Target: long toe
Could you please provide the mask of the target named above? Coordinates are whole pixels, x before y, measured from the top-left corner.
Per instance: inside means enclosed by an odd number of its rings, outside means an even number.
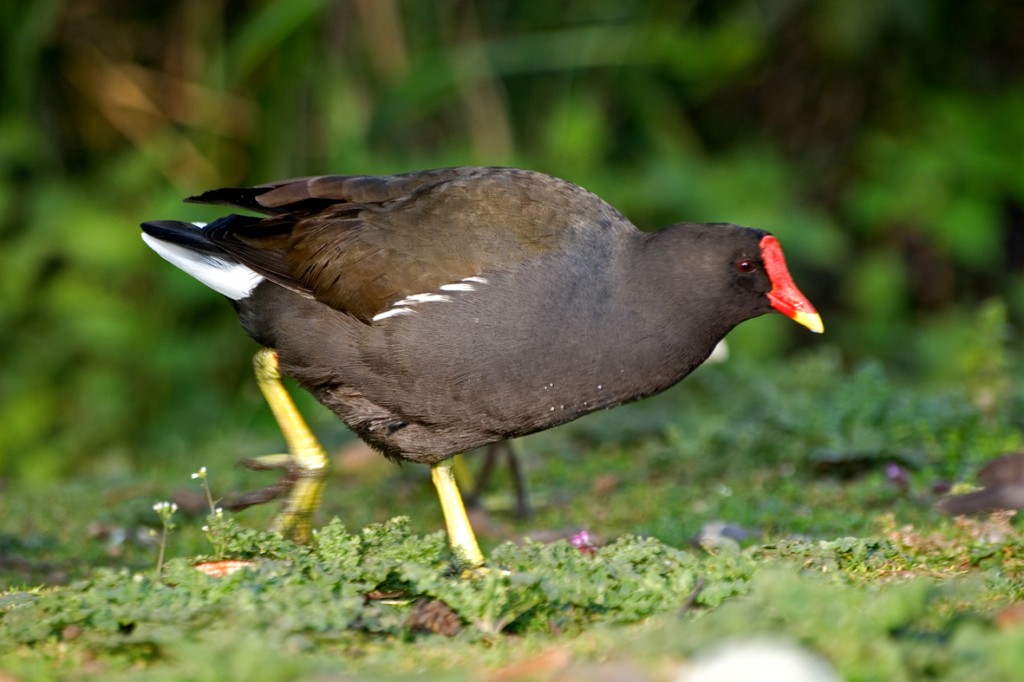
[[[283,507],[272,523],[271,529],[298,542],[308,541],[311,531],[313,517],[320,505],[330,463],[325,451],[308,427],[281,381],[278,355],[274,350],[264,348],[256,353],[253,360],[254,370],[258,384],[280,428],[288,447],[288,453],[243,460],[243,465],[256,470],[284,470],[279,482],[262,489],[238,497],[232,506],[239,508],[263,503],[284,497]]]
[[[313,517],[320,506],[326,481],[326,468],[303,473],[296,478],[282,509],[274,519],[271,529],[300,543],[308,542],[311,532]]]

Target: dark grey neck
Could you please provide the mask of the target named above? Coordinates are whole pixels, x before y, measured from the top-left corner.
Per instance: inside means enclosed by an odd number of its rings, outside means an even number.
[[[701,249],[694,248],[692,237],[686,236],[683,229],[667,228],[662,231],[644,234],[632,243],[629,253],[616,276],[628,280],[617,288],[623,298],[620,309],[631,310],[630,328],[624,331],[633,338],[638,356],[647,356],[672,369],[676,382],[705,360],[717,343],[743,319],[730,319],[715,302],[722,291],[704,282],[716,282],[715,274],[720,270],[722,264],[708,259]]]

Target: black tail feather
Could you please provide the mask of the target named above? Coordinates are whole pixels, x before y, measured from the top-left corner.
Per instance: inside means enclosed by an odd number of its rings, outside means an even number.
[[[222,188],[206,191],[199,195],[190,197],[184,200],[188,203],[223,205],[248,209],[266,214],[273,214],[274,212],[259,204],[256,197],[272,189],[268,187],[250,187],[246,188]]]
[[[222,256],[228,252],[209,237],[217,232],[230,234],[233,229],[260,220],[252,217],[235,215],[231,214],[220,218],[203,227],[188,222],[168,220],[147,221],[141,224],[142,230],[147,234],[163,241],[179,245],[199,253]]]
[[[245,188],[223,188],[211,190],[186,199],[186,203],[193,203],[229,206],[235,208],[242,208],[270,216],[296,212],[304,210],[313,211],[325,208],[338,203],[333,199],[309,198],[293,200],[278,206],[267,206],[260,203],[258,197],[277,188],[284,182]]]
[[[196,252],[213,255],[223,255],[223,250],[211,242],[204,234],[204,229],[191,223],[180,221],[164,220],[142,222],[141,227],[146,234],[163,241],[179,245]]]

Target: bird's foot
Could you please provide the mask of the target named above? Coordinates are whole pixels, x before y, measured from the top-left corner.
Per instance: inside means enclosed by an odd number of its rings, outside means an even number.
[[[330,462],[323,448],[309,429],[281,382],[276,351],[261,348],[254,357],[254,369],[259,386],[269,404],[288,445],[289,452],[242,460],[243,465],[255,470],[279,470],[285,472],[277,482],[264,488],[238,496],[226,505],[229,509],[240,509],[284,497],[283,508],[274,519],[271,529],[298,542],[307,542],[311,533],[313,515],[320,506]]]
[[[281,510],[275,517],[270,529],[301,544],[308,541],[311,533],[313,516],[320,505],[329,467],[305,467],[301,462],[310,456],[297,457],[288,453],[242,459],[240,464],[250,469],[260,471],[282,471],[280,478],[268,486],[232,497],[223,504],[225,508],[235,511],[281,499],[285,500]]]

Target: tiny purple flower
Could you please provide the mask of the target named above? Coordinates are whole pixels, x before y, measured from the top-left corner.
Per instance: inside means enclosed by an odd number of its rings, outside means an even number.
[[[596,549],[587,530],[582,530],[571,538],[571,544],[584,553],[591,553]]]
[[[908,492],[910,485],[909,474],[905,468],[895,463],[889,463],[886,467],[886,475],[889,482],[902,492]]]

